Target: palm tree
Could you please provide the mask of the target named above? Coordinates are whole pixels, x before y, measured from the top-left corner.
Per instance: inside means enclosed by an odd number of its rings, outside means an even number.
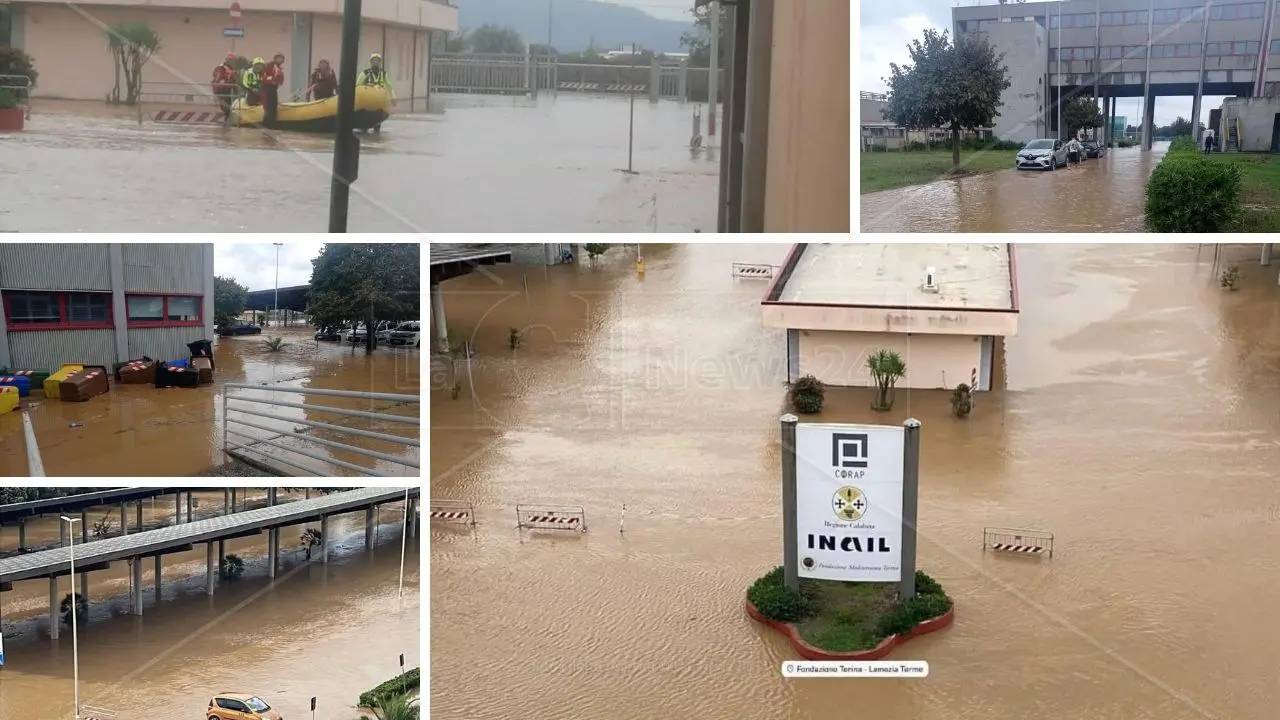
[[[161,47],[160,35],[147,22],[122,22],[106,31],[109,49],[112,55],[115,68],[115,84],[109,96],[109,102],[116,104],[122,102],[120,96],[120,80],[123,73],[126,86],[124,104],[133,105],[140,101],[142,92],[141,76],[143,67]]]
[[[877,389],[871,409],[878,411],[889,411],[892,407],[894,396],[894,387],[897,381],[905,375],[906,367],[899,354],[893,351],[882,349],[868,356],[867,365]]]
[[[378,720],[420,720],[421,714],[421,708],[416,702],[402,695],[386,697],[379,701],[375,707],[371,708]]]

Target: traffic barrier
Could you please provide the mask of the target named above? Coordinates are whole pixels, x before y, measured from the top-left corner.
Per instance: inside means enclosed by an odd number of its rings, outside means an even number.
[[[584,507],[578,506],[531,505],[516,505],[517,528],[560,530],[569,530],[583,532],[587,530]]]
[[[43,389],[46,399],[60,399],[60,384],[71,374],[83,370],[86,366],[82,363],[68,363],[62,365],[60,369],[46,378],[43,384]]]
[[[0,386],[0,415],[20,409],[20,395],[17,387],[11,386]]]
[[[164,110],[155,112],[152,118],[154,122],[163,123],[193,124],[208,123],[223,124],[224,117],[221,112],[213,111]]]
[[[733,276],[740,278],[763,279],[772,279],[775,272],[775,267],[771,265],[761,264],[737,263],[732,263],[731,271]]]
[[[1033,556],[1053,556],[1054,547],[1054,534],[1042,531],[1021,529],[986,527],[983,532],[983,551],[991,550],[995,552]]]
[[[14,387],[18,389],[21,397],[25,397],[29,396],[31,388],[31,380],[30,376],[24,375],[0,375],[0,386],[6,385]]]
[[[472,525],[476,524],[474,508],[471,503],[456,501],[431,499],[428,516],[430,520],[435,521]]]

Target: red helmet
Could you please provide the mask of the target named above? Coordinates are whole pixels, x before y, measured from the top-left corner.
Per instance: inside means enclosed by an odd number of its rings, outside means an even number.
[[[234,52],[228,52],[225,59],[233,61],[238,59],[238,55]]]

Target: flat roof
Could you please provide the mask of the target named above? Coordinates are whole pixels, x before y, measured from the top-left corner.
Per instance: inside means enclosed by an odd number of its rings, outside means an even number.
[[[1017,312],[1016,265],[1011,245],[1004,243],[905,243],[885,244],[863,243],[804,243],[795,246],[765,299],[765,303],[911,309],[936,309]],[[924,289],[927,270],[934,267],[935,292]]]

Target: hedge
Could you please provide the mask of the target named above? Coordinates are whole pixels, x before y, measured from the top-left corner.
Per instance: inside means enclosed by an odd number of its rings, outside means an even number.
[[[370,708],[377,707],[383,699],[400,695],[406,695],[410,692],[420,687],[421,668],[413,668],[405,673],[394,677],[382,683],[371,690],[360,695],[358,707]]]
[[[765,617],[773,620],[785,622],[797,622],[809,616],[812,612],[809,602],[802,594],[787,587],[784,580],[784,567],[778,566],[754,582],[748,590],[747,596],[752,605]]]
[[[1193,138],[1181,136],[1174,139],[1165,157],[1152,173],[1146,187],[1145,219],[1147,227],[1153,232],[1170,233],[1225,232],[1237,224],[1243,213],[1241,202],[1241,172],[1239,167],[1212,162],[1202,155]]]

